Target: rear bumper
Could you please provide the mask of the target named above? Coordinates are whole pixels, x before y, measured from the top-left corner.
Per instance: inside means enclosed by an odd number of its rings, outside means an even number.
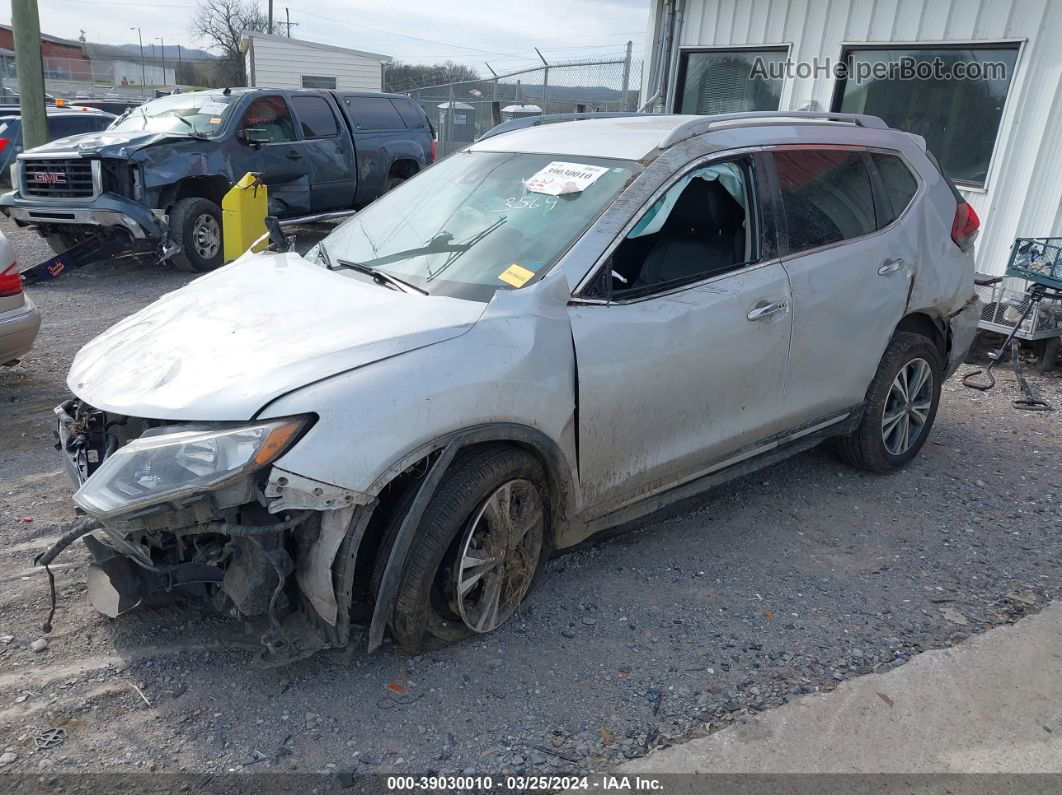
[[[123,228],[135,239],[160,239],[163,235],[163,229],[160,221],[150,209],[139,203],[113,193],[105,193],[92,200],[44,201],[24,197],[12,191],[0,196],[0,210],[21,224],[36,225],[44,224],[55,225],[63,224],[109,228]]]
[[[25,307],[0,314],[0,364],[4,364],[15,360],[30,351],[38,333],[41,321],[40,313],[30,299],[26,297]]]

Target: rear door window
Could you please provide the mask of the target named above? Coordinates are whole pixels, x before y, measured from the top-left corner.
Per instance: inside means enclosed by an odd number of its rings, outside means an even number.
[[[422,128],[427,126],[427,121],[424,114],[412,100],[402,99],[391,99],[392,104],[398,112],[402,120],[407,128]]]
[[[880,219],[879,226],[888,225],[903,213],[911,202],[918,188],[918,183],[908,167],[900,157],[881,153],[871,153],[871,158],[881,178],[887,199],[886,206],[879,213]]]
[[[303,137],[309,139],[335,137],[338,133],[337,123],[331,108],[325,99],[315,96],[293,96],[291,100],[302,130]]]
[[[873,189],[868,168],[860,151],[829,149],[802,149],[774,152],[773,157],[780,188],[782,210],[788,234],[789,252],[793,253],[832,244],[871,233],[877,229]]]
[[[344,100],[357,129],[364,130],[387,129],[401,129],[405,127],[399,114],[388,98],[384,97],[373,97],[345,96]]]

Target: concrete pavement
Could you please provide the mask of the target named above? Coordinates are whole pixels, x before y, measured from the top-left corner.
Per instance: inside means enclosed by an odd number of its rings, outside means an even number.
[[[666,749],[623,765],[618,772],[629,774],[682,773],[855,773],[1062,772],[1062,602],[1013,625],[994,629],[953,648],[923,653],[896,670],[846,681],[828,694],[809,695],[709,736]]]

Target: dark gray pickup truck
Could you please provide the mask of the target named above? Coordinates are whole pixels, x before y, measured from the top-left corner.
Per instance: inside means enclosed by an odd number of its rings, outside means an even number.
[[[281,90],[232,88],[180,94],[153,100],[124,114],[104,131],[69,137],[24,152],[12,170],[13,191],[0,196],[0,210],[20,225],[35,226],[57,253],[94,235],[127,238],[132,246],[155,250],[160,258],[192,272],[207,271],[222,264],[221,199],[234,183],[248,172],[258,172],[269,189],[270,213],[285,217],[364,206],[400,181],[428,166],[434,159],[433,131],[422,109],[404,95],[320,90]]]

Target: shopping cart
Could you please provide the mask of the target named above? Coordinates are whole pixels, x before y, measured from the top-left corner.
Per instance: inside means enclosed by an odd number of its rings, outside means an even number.
[[[1004,358],[1009,347],[1014,368],[1023,397],[1013,402],[1016,408],[1044,411],[1051,407],[1036,396],[1023,373],[1020,360],[1018,338],[1051,341],[1047,349],[1052,359],[1057,348],[1057,340],[1062,330],[1062,238],[1019,238],[1014,242],[1005,277],[977,277],[975,281],[984,306],[980,327],[1006,332],[1006,338],[998,350],[989,354],[990,362],[986,368],[973,371],[964,376],[962,382],[965,386],[985,392],[996,384],[992,370],[996,363]]]

